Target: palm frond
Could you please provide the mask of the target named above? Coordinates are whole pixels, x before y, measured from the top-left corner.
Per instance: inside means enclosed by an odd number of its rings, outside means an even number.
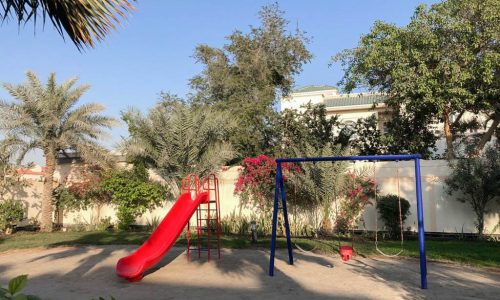
[[[11,16],[15,18],[19,25],[27,22],[32,19],[36,22],[38,16],[42,16],[44,23],[47,17],[62,36],[66,33],[79,50],[85,47],[94,47],[96,42],[100,42],[120,23],[120,19],[124,19],[134,8],[130,1],[126,0],[0,0],[3,13],[0,17],[4,20]]]
[[[132,109],[123,114],[123,118],[127,123],[132,137],[122,144],[126,151],[128,157],[132,159],[139,158],[149,161],[159,172],[166,181],[178,181],[188,173],[196,173],[201,175],[214,171],[218,171],[220,167],[235,156],[234,148],[225,140],[226,134],[235,124],[230,115],[205,108],[196,108],[183,103],[177,103],[166,105],[159,104],[149,111],[148,115],[144,116],[137,111]]]
[[[98,142],[108,135],[106,129],[111,128],[116,123],[114,119],[98,114],[105,109],[101,104],[86,104],[71,110],[81,95],[87,90],[89,86],[75,87],[75,79],[70,79],[61,85],[57,85],[55,74],[50,75],[46,84],[42,84],[33,72],[27,72],[28,81],[20,85],[4,85],[13,98],[12,102],[0,101],[0,130],[7,138],[5,143],[9,143],[10,147],[16,151],[21,159],[30,149],[37,148],[48,150],[52,153],[63,150],[83,151],[82,156],[97,162],[106,162],[106,150]]]

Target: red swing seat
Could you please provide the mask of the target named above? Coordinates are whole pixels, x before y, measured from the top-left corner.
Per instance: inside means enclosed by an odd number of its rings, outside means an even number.
[[[353,250],[352,246],[351,246],[343,245],[345,246],[341,246],[339,250],[341,256],[344,261],[347,262],[353,255]]]

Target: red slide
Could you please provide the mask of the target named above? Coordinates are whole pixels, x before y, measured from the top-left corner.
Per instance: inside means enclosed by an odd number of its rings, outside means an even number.
[[[182,194],[150,237],[138,249],[128,256],[122,258],[117,262],[116,269],[117,275],[131,281],[137,281],[141,280],[144,272],[149,268],[153,266],[160,261],[165,253],[171,248],[191,217],[193,215],[200,203],[208,202],[208,192],[199,193],[194,201],[191,197],[190,193],[186,193]]]

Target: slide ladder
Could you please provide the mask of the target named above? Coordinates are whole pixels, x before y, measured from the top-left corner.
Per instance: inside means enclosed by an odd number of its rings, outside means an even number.
[[[186,227],[187,249],[187,259],[190,259],[191,251],[198,251],[198,258],[201,258],[201,252],[207,252],[208,262],[211,258],[212,250],[216,250],[218,259],[220,259],[220,236],[221,232],[220,219],[220,205],[218,180],[215,174],[210,174],[200,182],[199,178],[194,174],[190,174],[182,181],[182,192],[190,192],[195,195],[202,191],[208,193],[208,201],[201,203],[198,207],[196,213],[196,241],[194,245],[191,239],[191,222],[188,223]]]

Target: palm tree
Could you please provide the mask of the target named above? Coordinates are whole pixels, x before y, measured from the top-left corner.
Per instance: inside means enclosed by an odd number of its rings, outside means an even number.
[[[300,165],[303,172],[299,174],[295,178],[291,178],[294,185],[300,187],[302,197],[298,199],[293,199],[296,197],[291,197],[291,204],[306,209],[311,215],[311,220],[313,221],[316,232],[319,232],[324,222],[330,220],[333,206],[337,207],[336,203],[346,186],[345,173],[349,166],[348,162],[341,161],[333,163],[324,162],[314,163],[304,163]],[[338,145],[332,147],[330,143],[326,143],[323,147],[316,148],[306,142],[302,147],[292,149],[296,157],[343,156],[351,154],[351,149],[342,147]],[[338,212],[332,211],[336,214]]]
[[[98,114],[105,109],[102,105],[93,103],[83,105],[75,107],[80,97],[89,89],[88,85],[74,87],[77,78],[69,79],[58,86],[54,72],[50,74],[46,86],[42,84],[35,74],[29,71],[27,75],[27,82],[19,85],[4,84],[4,87],[13,98],[13,102],[0,101],[0,131],[5,135],[1,146],[18,155],[18,161],[22,160],[29,151],[40,148],[44,154],[46,166],[45,181],[42,195],[41,216],[41,231],[52,231],[52,210],[53,179],[56,162],[56,157],[59,153],[76,152],[86,161],[103,164],[110,162],[106,149],[97,142],[107,134],[104,130],[113,127],[114,119]]]
[[[225,112],[218,111],[208,107],[195,107],[177,100],[172,101],[168,100],[161,102],[155,107],[150,110],[147,116],[143,116],[138,110],[130,109],[124,113],[123,118],[129,126],[130,138],[123,143],[122,148],[129,158],[143,160],[158,170],[163,179],[167,182],[174,197],[180,194],[179,180],[191,172],[201,176],[205,175],[211,172],[218,172],[221,166],[235,157],[235,151],[227,140],[228,132],[236,126],[235,119]]]
[[[125,18],[128,12],[134,9],[133,5],[127,0],[0,0],[1,14],[0,19],[3,21],[11,16],[17,20],[18,24],[25,23],[32,19],[36,22],[38,17],[42,17],[43,22],[48,18],[61,35],[65,32],[76,46],[81,49],[85,46],[94,47],[96,41],[102,41],[106,35],[120,23],[119,17]]]

